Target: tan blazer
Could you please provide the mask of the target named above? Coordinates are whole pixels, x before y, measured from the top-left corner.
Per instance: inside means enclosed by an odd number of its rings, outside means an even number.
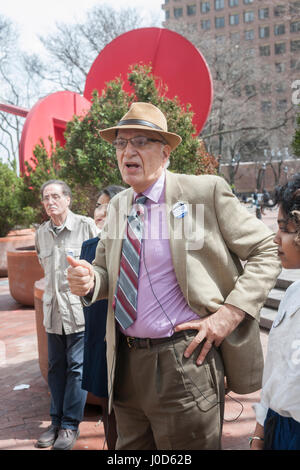
[[[258,324],[260,310],[280,271],[280,264],[277,254],[277,248],[273,241],[274,234],[259,220],[249,213],[236,198],[223,178],[209,175],[198,176],[177,174],[166,171],[166,210],[169,228],[171,251],[176,277],[187,302],[191,309],[202,317],[216,311],[224,302],[234,305],[247,312],[248,317],[228,339],[223,341],[221,350],[225,365],[225,370],[230,388],[239,393],[249,393],[260,388],[263,363]],[[134,192],[131,188],[113,198],[97,250],[94,265],[96,277],[95,289],[92,301],[108,297],[107,348],[109,395],[111,399],[116,357],[116,326],[112,307],[112,303],[118,277],[123,234],[126,226],[126,218],[130,211]],[[173,212],[175,204],[180,201],[185,203],[188,211],[184,218],[176,218]],[[245,261],[244,270],[240,261]]]

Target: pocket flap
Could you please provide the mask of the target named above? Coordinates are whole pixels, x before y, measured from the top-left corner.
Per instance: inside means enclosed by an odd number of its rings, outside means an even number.
[[[82,305],[81,302],[80,297],[74,294],[73,294],[69,291],[66,292],[66,293],[68,297],[69,301],[71,305],[77,304]]]

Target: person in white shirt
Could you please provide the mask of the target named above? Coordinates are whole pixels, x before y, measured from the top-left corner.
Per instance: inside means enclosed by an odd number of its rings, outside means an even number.
[[[251,450],[300,450],[300,278],[288,288],[281,302],[270,332],[268,340],[268,349],[264,368],[263,381],[260,402],[254,405],[256,416],[256,427],[253,436],[249,438]],[[300,269],[300,174],[296,174],[289,182],[277,189],[276,202],[279,206],[278,217],[278,230],[274,240],[278,247],[278,255],[284,268],[289,269]]]

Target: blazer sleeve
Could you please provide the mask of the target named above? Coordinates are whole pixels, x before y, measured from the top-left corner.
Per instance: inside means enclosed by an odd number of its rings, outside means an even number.
[[[234,287],[225,300],[225,303],[231,304],[243,310],[254,317],[258,317],[260,309],[262,307],[270,289],[272,289],[281,270],[281,264],[277,254],[277,247],[274,241],[274,233],[261,221],[252,215],[238,200],[233,194],[229,186],[223,178],[217,178],[215,186],[214,199],[215,210],[218,223],[223,238],[229,250],[245,262],[243,273],[238,277]]]

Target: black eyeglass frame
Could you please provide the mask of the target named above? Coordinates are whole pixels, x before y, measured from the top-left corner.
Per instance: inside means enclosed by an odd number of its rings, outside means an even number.
[[[164,145],[166,145],[168,144],[163,141],[158,139],[150,138],[149,138],[145,136],[136,136],[129,139],[123,138],[118,138],[113,141],[112,144],[115,148],[119,150],[124,150],[127,146],[129,141],[135,148],[141,148],[145,146],[148,142],[158,142]],[[144,143],[140,145],[135,145],[133,141],[137,139],[142,139],[140,138],[144,139]],[[120,147],[116,146],[118,145],[118,141],[122,141],[125,143],[126,141],[126,145]]]

